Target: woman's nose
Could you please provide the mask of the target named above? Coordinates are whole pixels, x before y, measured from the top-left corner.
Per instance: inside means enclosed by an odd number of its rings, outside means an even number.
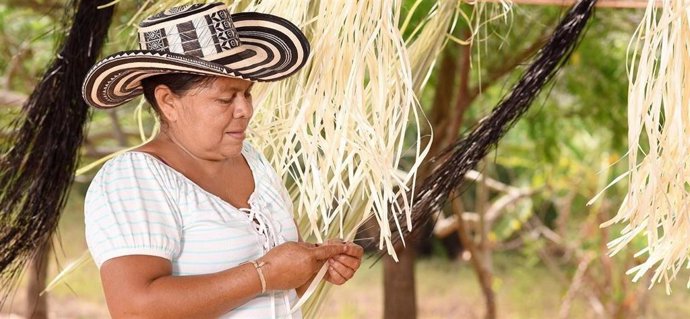
[[[251,118],[253,114],[253,107],[251,97],[242,96],[236,99],[236,103],[234,111],[234,118]]]

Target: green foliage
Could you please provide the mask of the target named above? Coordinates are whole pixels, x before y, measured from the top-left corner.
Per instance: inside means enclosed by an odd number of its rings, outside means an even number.
[[[409,20],[409,24],[405,30],[403,38],[408,39],[417,26],[421,24],[428,13],[433,7],[435,5],[434,1],[406,0],[402,2],[401,19],[401,23],[404,23],[410,11],[414,9],[412,16]]]
[[[586,204],[611,181],[628,169],[621,157],[626,153],[627,104],[626,48],[638,20],[639,12],[624,10],[599,10],[578,48],[550,87],[544,90],[530,110],[504,138],[477,170],[508,185],[536,190],[535,194],[506,209],[495,222],[487,235],[490,247],[502,248],[507,243],[520,242],[516,253],[497,250],[492,253],[492,259],[518,255],[522,266],[542,269],[538,273],[511,274],[510,280],[516,280],[515,276],[536,279],[544,273],[560,273],[563,289],[551,294],[563,297],[584,256],[593,256],[583,283],[613,313],[630,298],[642,298],[638,288],[647,284],[631,284],[625,273],[635,262],[632,253],[646,245],[642,238],[635,241],[629,251],[612,258],[607,257],[606,243],[620,230],[620,225],[602,231],[598,225],[613,216],[625,195],[625,180],[608,190],[603,198],[590,207]],[[466,133],[508,93],[530,60],[514,60],[522,55],[528,56],[535,42],[549,34],[564,9],[554,7],[517,7],[506,24],[496,21],[480,37],[473,50],[470,86],[475,88],[480,82],[482,93],[471,103],[458,134]],[[464,185],[463,204],[467,211],[477,211],[477,182]],[[436,92],[439,64],[422,99],[423,105],[430,111]],[[535,234],[535,221],[560,235],[561,245],[540,234]],[[516,296],[502,294],[506,278],[498,278],[493,286],[503,299],[515,300]],[[461,48],[451,43],[448,49],[457,58]],[[499,199],[502,193],[492,192],[489,198],[489,204]],[[582,304],[572,310],[571,315],[584,314]],[[501,312],[510,313],[508,305],[500,305]],[[514,64],[513,68],[501,75],[502,68]],[[549,258],[550,267],[544,270],[545,258]],[[526,317],[523,311],[510,317]],[[529,317],[549,317],[532,313]],[[496,273],[501,273],[500,265],[495,267]]]
[[[0,63],[3,81],[8,81],[7,89],[11,89],[19,92],[28,93],[42,74],[46,65],[53,59],[55,50],[56,41],[61,30],[60,22],[55,20],[52,16],[26,8],[15,8],[0,4],[0,45]]]
[[[589,178],[588,188],[583,190],[583,194],[593,195],[592,191],[598,186],[597,170],[602,169],[602,160],[610,163],[625,152],[627,78],[625,74],[625,47],[635,25],[618,23],[622,17],[631,13],[609,10],[601,10],[594,19],[580,46],[574,53],[569,63],[561,71],[554,85],[543,92],[523,120],[514,127],[501,142],[494,158],[496,165],[503,166],[522,182],[536,187],[548,182],[557,194],[563,189],[567,189],[573,183],[563,181],[577,177]],[[471,118],[479,118],[511,87],[519,68],[505,79],[505,85],[490,86],[471,109]],[[520,45],[513,47],[512,43],[530,41],[509,41],[486,46],[502,47],[499,54],[488,55],[485,61],[510,59],[510,52],[520,52]],[[512,32],[521,34],[520,29],[524,22],[516,14]],[[534,39],[528,35],[522,39]],[[541,34],[533,31],[526,34]]]

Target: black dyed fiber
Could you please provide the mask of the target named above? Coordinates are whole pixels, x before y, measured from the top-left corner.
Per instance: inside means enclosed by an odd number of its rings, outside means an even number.
[[[104,43],[114,10],[114,6],[97,9],[101,5],[107,4],[111,0],[76,0],[68,5],[66,16],[72,18],[70,30],[59,45],[60,49],[24,105],[19,117],[12,125],[13,134],[8,145],[0,154],[0,284],[3,288],[2,303],[13,287],[26,262],[30,260],[38,248],[48,241],[55,230],[71,184],[74,176],[85,124],[89,118],[89,108],[82,98],[82,83],[89,69],[95,62]]]
[[[417,190],[416,200],[412,208],[412,233],[406,229],[395,232],[393,240],[397,243],[401,241],[401,236],[405,237],[416,236],[422,225],[430,221],[434,212],[440,210],[447,201],[449,196],[462,182],[467,171],[475,167],[529,108],[540,92],[566,62],[578,44],[589,19],[593,13],[596,0],[581,0],[572,7],[560,22],[545,45],[540,49],[527,69],[512,89],[498,104],[489,115],[483,118],[466,137],[460,139],[437,156],[443,160],[429,177],[425,179]],[[397,228],[391,225],[392,230]]]

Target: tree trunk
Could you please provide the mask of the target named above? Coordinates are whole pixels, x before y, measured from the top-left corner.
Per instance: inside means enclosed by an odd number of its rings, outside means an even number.
[[[407,247],[398,251],[399,262],[397,263],[389,256],[384,257],[384,319],[397,319],[416,318],[417,313],[414,270],[414,264],[418,243],[407,242]],[[441,141],[446,139],[447,128],[452,120],[448,115],[453,100],[454,86],[456,74],[456,64],[454,50],[446,47],[442,58],[437,87],[431,111],[429,115],[431,124],[436,135],[434,145],[433,143],[427,158],[432,158],[442,148]],[[428,176],[433,169],[428,161],[420,168],[417,179],[422,180]]]
[[[426,163],[421,166],[418,173],[417,180],[424,180],[433,170],[433,165],[427,160],[433,158],[456,138],[465,108],[459,110],[453,106],[458,103],[453,97],[466,94],[468,81],[462,82],[463,87],[459,88],[455,86],[456,78],[469,77],[469,68],[459,70],[457,53],[454,47],[449,46],[444,49],[440,64],[439,74],[432,106],[429,116],[431,126],[428,130],[434,130],[434,141],[428,154]],[[406,247],[398,252],[399,262],[397,263],[390,257],[384,257],[384,318],[416,318],[417,313],[414,270],[414,263],[419,243],[408,242]],[[459,48],[464,52],[470,53],[469,48]],[[460,58],[460,64],[464,66],[463,60],[464,56]],[[469,60],[469,54],[465,57]]]
[[[384,257],[384,319],[413,319],[417,317],[416,296],[414,274],[414,264],[416,252],[416,243],[407,242],[408,246],[398,253],[399,262],[397,263],[389,256]]]
[[[37,319],[48,319],[47,293],[41,296],[40,294],[46,286],[47,273],[51,246],[50,240],[38,250],[31,263],[29,270],[29,282],[27,290],[27,300],[25,313],[28,318]]]

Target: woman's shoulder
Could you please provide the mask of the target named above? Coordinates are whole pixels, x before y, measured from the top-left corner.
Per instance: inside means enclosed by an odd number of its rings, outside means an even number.
[[[127,151],[116,155],[106,161],[99,171],[100,175],[138,174],[148,173],[152,173],[152,168],[155,168],[160,165],[153,155],[140,151]]]
[[[90,188],[98,186],[101,187],[107,187],[113,185],[134,185],[159,185],[168,188],[173,187],[178,184],[177,177],[171,172],[157,159],[152,155],[145,152],[137,151],[127,151],[117,155],[105,162],[92,181]]]

